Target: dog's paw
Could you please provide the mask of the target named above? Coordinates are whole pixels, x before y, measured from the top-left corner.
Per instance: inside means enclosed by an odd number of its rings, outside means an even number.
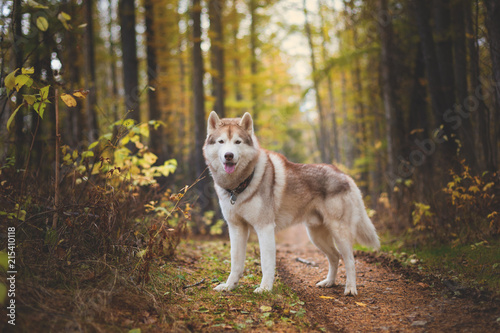
[[[229,291],[235,288],[235,286],[230,286],[230,285],[226,283],[221,283],[213,289],[219,292],[225,291]]]
[[[358,294],[357,291],[355,284],[354,286],[352,286],[346,285],[346,287],[344,291],[344,295],[349,295],[356,296]]]
[[[329,288],[335,285],[335,280],[324,279],[316,284],[317,287],[322,288]]]
[[[270,292],[272,289],[272,287],[263,287],[261,286],[257,288],[254,291],[254,293],[261,294],[265,292]]]

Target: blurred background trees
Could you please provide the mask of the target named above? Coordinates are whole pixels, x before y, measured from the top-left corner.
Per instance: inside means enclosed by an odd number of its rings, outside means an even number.
[[[253,114],[262,146],[283,153],[293,162],[335,162],[355,178],[365,195],[367,206],[375,210],[379,220],[396,229],[448,230],[451,221],[456,221],[458,208],[452,198],[465,198],[474,182],[484,185],[474,195],[484,195],[489,207],[497,202],[499,153],[500,109],[500,6],[493,0],[383,0],[371,1],[337,0],[271,1],[255,0],[165,0],[23,1],[0,1],[1,32],[0,162],[3,166],[12,157],[18,170],[25,168],[47,184],[53,183],[55,103],[47,104],[43,120],[23,99],[23,90],[6,89],[6,77],[18,68],[34,68],[33,81],[40,86],[49,85],[67,93],[88,89],[88,97],[74,106],[61,108],[62,142],[74,149],[88,146],[122,118],[131,118],[138,122],[161,121],[161,126],[150,126],[149,148],[158,158],[155,165],[161,165],[169,159],[177,159],[178,170],[164,181],[179,187],[193,183],[206,169],[200,154],[205,134],[207,112],[214,110],[227,117],[238,117],[247,111]],[[205,208],[213,209],[215,201],[204,180],[198,185],[197,200]],[[432,205],[428,225],[417,225],[415,216],[426,215],[422,205]],[[459,186],[465,177],[453,178],[466,170],[472,176],[471,184]],[[484,222],[498,233],[499,223],[483,216]],[[10,131],[4,125],[19,107]],[[455,193],[442,190],[457,187]]]

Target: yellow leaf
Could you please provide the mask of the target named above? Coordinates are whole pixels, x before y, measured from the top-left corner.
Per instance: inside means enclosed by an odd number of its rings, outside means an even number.
[[[16,69],[16,70],[7,75],[5,79],[5,85],[9,90],[13,90],[16,85],[15,78],[16,78],[16,74],[19,69]]]
[[[494,186],[494,184],[495,183],[491,182],[487,184],[483,187],[483,191],[486,191],[490,188]]]
[[[71,16],[68,14],[64,12],[60,12],[60,14],[58,15],[62,16],[60,17],[67,21],[71,20]]]
[[[33,0],[27,0],[27,5],[34,8],[39,9],[47,9],[50,8],[37,2]]]
[[[319,296],[319,298],[326,299],[336,299],[336,297],[326,296]]]
[[[410,133],[410,135],[413,135],[417,133],[421,133],[425,131],[424,129],[420,128],[416,129],[413,129]]]
[[[89,90],[85,90],[81,89],[73,92],[73,96],[80,98],[86,98],[87,94],[88,96]]]
[[[268,306],[264,306],[264,305],[260,307],[260,310],[263,312],[270,312],[272,309],[272,307]]]
[[[49,24],[46,18],[42,16],[39,16],[36,21],[36,25],[39,30],[44,32],[48,30]]]
[[[11,115],[8,120],[7,123],[7,129],[9,132],[11,124],[13,120],[14,120],[17,113],[19,111],[23,104],[19,105]]]
[[[367,304],[360,302],[355,302],[358,306],[367,307]]]
[[[29,76],[21,74],[16,77],[15,78],[15,89],[18,91],[25,85],[29,87],[32,85],[33,81]]]
[[[34,67],[29,67],[31,68],[22,68],[22,74],[34,74]]]
[[[36,100],[36,96],[34,95],[22,95],[24,96],[24,100],[30,105],[33,105],[34,104]]]
[[[62,95],[61,93],[61,98],[64,103],[69,107],[73,107],[77,105],[77,103],[75,99],[71,95],[63,93]]]
[[[480,191],[480,189],[476,186],[470,186],[468,190],[469,191],[475,193]]]

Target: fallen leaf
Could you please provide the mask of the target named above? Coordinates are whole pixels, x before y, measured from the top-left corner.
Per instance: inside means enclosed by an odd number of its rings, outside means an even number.
[[[367,304],[360,302],[355,302],[358,306],[367,307]]]
[[[260,307],[260,310],[263,312],[270,312],[272,309],[272,307],[268,306],[264,306],[264,305]]]
[[[319,298],[326,299],[335,299],[335,297],[327,296],[319,296]]]

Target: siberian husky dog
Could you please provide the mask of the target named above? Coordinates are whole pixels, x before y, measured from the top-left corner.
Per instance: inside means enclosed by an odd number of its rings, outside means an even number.
[[[325,279],[317,283],[317,287],[330,287],[334,285],[341,254],[345,265],[347,276],[344,295],[357,295],[355,265],[353,253],[353,245],[355,241],[370,247],[379,248],[380,244],[375,228],[365,210],[360,191],[352,179],[332,165],[324,164],[298,164],[288,161],[284,156],[261,148],[254,133],[252,116],[246,112],[242,118],[220,119],[215,112],[211,112],[208,121],[207,137],[203,150],[205,159],[213,178],[223,215],[228,225],[231,249],[231,272],[226,282],[216,286],[215,291],[233,290],[244,273],[247,242],[251,226],[258,236],[261,255],[262,282],[255,292],[271,291],[274,284],[276,260],[275,231],[297,223],[305,223],[310,240],[326,255],[329,263],[329,272]]]

